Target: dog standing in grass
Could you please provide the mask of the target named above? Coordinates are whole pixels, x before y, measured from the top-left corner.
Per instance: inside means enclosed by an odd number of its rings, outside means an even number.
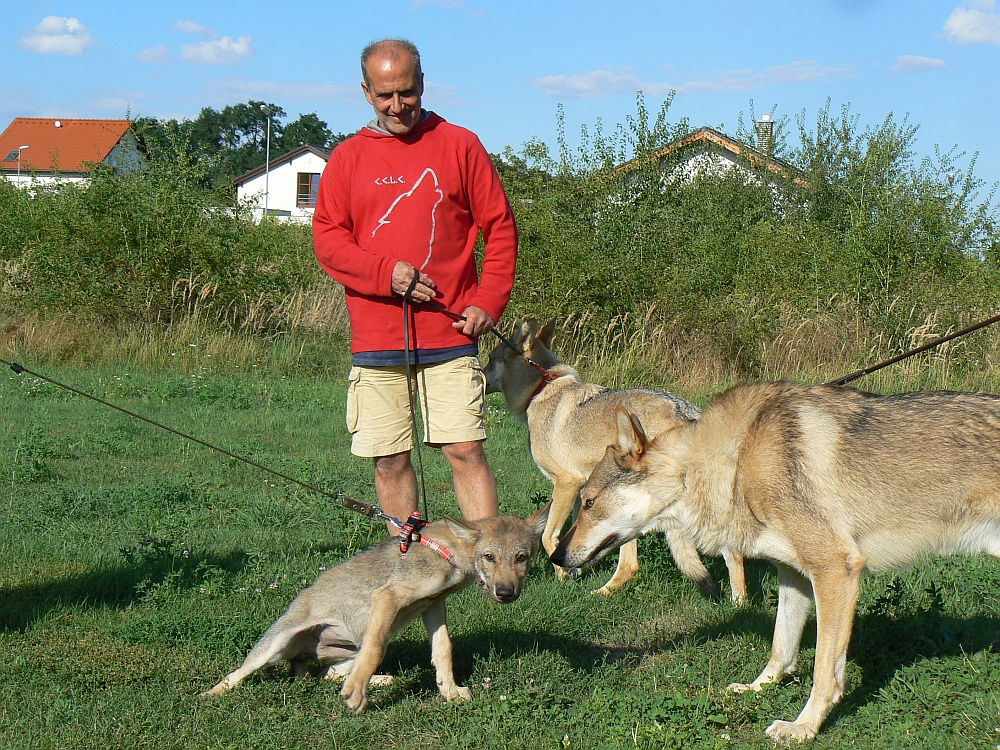
[[[776,742],[811,739],[843,694],[846,657],[862,573],[902,568],[925,556],[986,553],[1000,557],[1000,397],[981,393],[933,392],[878,396],[842,387],[765,383],[735,387],[716,399],[696,421],[683,424],[650,440],[636,416],[617,410],[617,437],[583,489],[580,515],[551,558],[562,566],[587,566],[629,540],[647,532],[680,527],[708,554],[726,549],[775,562],[778,570],[779,598],[770,662],[752,683],[730,685],[733,691],[755,690],[794,671],[802,634],[813,600],[816,605],[817,634],[813,685],[807,704],[794,722],[774,721],[765,732]]]
[[[493,600],[507,604],[517,599],[550,510],[548,504],[525,520],[505,515],[472,522],[447,517],[420,530],[453,554],[451,561],[415,541],[402,557],[397,539],[390,538],[322,573],[313,585],[300,592],[283,615],[264,634],[240,667],[203,695],[219,695],[236,687],[247,677],[265,665],[289,659],[295,676],[305,675],[307,661],[317,660],[328,665],[325,679],[345,679],[341,695],[349,710],[360,714],[366,707],[368,686],[391,683],[391,677],[374,674],[383,660],[388,639],[421,615],[429,636],[438,689],[446,700],[472,698],[468,688],[457,685],[453,674],[452,647],[446,624],[445,597],[478,581]]]
[[[696,420],[700,412],[694,404],[666,393],[642,389],[610,390],[601,386],[582,382],[574,369],[560,362],[549,348],[556,324],[552,319],[539,331],[536,320],[528,319],[516,335],[516,344],[526,356],[548,370],[556,379],[546,385],[540,373],[501,342],[491,353],[486,371],[487,392],[502,392],[515,419],[528,425],[531,454],[542,473],[553,482],[552,507],[541,542],[548,553],[554,552],[559,540],[558,536],[575,505],[580,489],[616,435],[614,411],[619,404],[638,414],[653,434]],[[710,596],[714,593],[714,581],[702,562],[692,541],[680,529],[671,529],[665,534],[674,560],[681,572]],[[638,572],[637,542],[633,539],[621,545],[617,570],[599,592],[608,594],[620,588]],[[725,552],[724,556],[730,573],[732,600],[739,603],[747,598],[742,558]],[[561,579],[567,572],[557,565],[556,571]]]

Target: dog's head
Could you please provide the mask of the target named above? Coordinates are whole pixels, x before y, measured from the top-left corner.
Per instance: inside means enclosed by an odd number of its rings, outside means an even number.
[[[533,368],[504,343],[500,341],[491,352],[485,372],[487,384],[487,393],[502,392],[510,404],[518,402],[523,394],[530,394],[537,385],[540,377],[537,371]],[[529,318],[522,325],[513,337],[513,342],[524,355],[548,368],[559,362],[550,349],[555,329],[555,320],[551,319],[539,330],[537,320]]]
[[[521,594],[524,579],[529,569],[531,560],[539,548],[540,540],[548,515],[550,503],[525,519],[509,516],[499,516],[474,522],[448,517],[443,518],[451,530],[459,539],[472,545],[474,549],[474,569],[485,592],[497,602],[508,603],[515,601]]]
[[[605,555],[663,522],[662,515],[684,492],[684,473],[679,467],[669,461],[670,451],[680,429],[676,428],[658,436],[654,444],[647,437],[638,418],[619,405],[615,412],[617,431],[616,442],[607,449],[604,456],[594,469],[580,494],[581,504],[578,518],[551,556],[552,563],[564,567],[589,567]],[[655,483],[651,475],[650,449],[656,450]]]

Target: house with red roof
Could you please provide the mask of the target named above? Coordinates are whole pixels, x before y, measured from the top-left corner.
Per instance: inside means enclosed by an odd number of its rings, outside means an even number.
[[[86,179],[94,165],[104,164],[117,169],[138,166],[142,161],[135,137],[130,129],[131,120],[63,119],[17,117],[0,135],[0,175],[20,186],[35,186],[60,181],[78,181]]]

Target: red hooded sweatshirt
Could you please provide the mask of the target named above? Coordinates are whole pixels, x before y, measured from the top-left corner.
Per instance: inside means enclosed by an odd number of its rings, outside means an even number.
[[[352,348],[356,364],[403,364],[401,353],[397,362],[378,358],[404,349],[401,297],[392,293],[391,278],[397,260],[404,260],[426,273],[438,285],[435,301],[460,314],[470,304],[483,309],[496,322],[504,311],[513,286],[517,246],[517,233],[513,215],[498,175],[484,147],[473,133],[431,113],[406,136],[386,135],[366,127],[335,149],[321,178],[313,224],[315,251],[320,265],[345,287],[351,322]],[[456,350],[454,356],[476,351],[475,342],[452,327],[452,319],[426,305],[415,305],[410,348],[420,350],[418,361],[435,361],[434,350]],[[486,244],[481,273],[478,279],[474,248],[480,231]]]

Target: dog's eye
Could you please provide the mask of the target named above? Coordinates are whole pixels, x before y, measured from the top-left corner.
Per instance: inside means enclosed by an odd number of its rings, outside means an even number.
[[[528,557],[528,555],[523,552],[520,552],[516,557],[517,564],[518,563],[523,563],[527,561]]]
[[[494,563],[495,561],[495,556],[491,553],[487,553],[482,556],[484,560],[490,563]]]
[[[584,509],[588,510],[592,508],[595,502],[596,497],[591,497],[584,499],[583,504]]]

